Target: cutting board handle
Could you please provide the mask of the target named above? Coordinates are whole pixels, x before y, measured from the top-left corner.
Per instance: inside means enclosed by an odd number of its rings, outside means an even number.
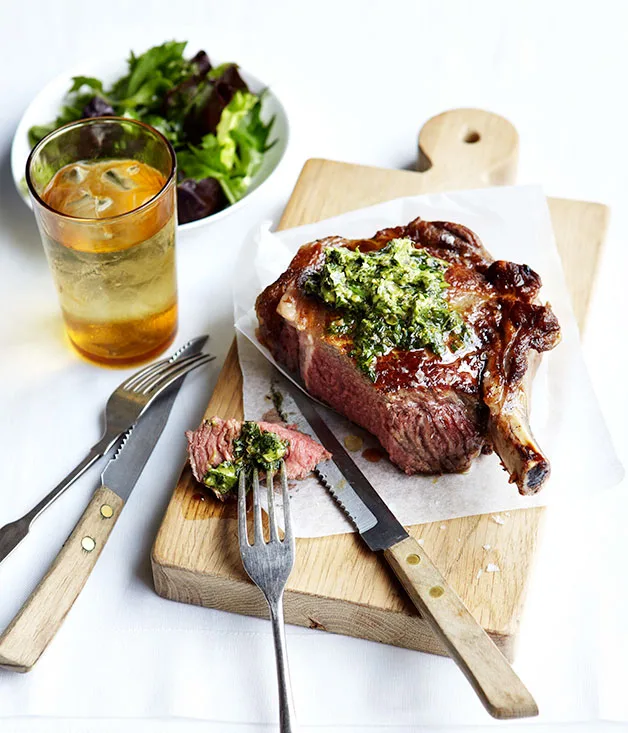
[[[423,172],[426,179],[424,190],[431,192],[451,190],[453,186],[460,189],[513,184],[516,176],[518,157],[518,134],[512,123],[498,115],[481,109],[454,109],[433,117],[426,122],[419,134],[419,153],[417,169]]]

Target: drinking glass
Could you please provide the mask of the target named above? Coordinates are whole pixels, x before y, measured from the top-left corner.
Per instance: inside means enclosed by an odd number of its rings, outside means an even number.
[[[157,130],[132,119],[108,117],[81,120],[61,127],[42,139],[31,152],[26,167],[26,178],[38,226],[57,290],[67,333],[71,342],[80,354],[97,363],[124,366],[145,361],[165,350],[173,341],[177,328],[177,300],[175,250],[176,211],[176,158],[172,146]]]

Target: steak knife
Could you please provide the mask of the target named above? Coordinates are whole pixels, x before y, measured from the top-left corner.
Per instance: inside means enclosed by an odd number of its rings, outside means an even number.
[[[184,377],[173,384],[155,403],[127,434],[101,474],[101,485],[94,493],[85,511],[42,580],[0,637],[0,666],[19,672],[29,672],[53,638],[88,579],[132,491],[164,428]],[[201,352],[208,338],[204,336],[191,341],[172,355],[170,361]]]
[[[499,719],[530,717],[538,715],[538,708],[532,696],[499,650],[429,558],[422,546],[405,530],[326,424],[312,400],[295,384],[282,379],[280,390],[283,398],[281,406],[282,417],[290,424],[295,424],[300,431],[318,440],[332,455],[332,459],[317,466],[316,475],[348,517],[370,550],[377,552],[381,551],[413,603],[465,675],[489,713]]]

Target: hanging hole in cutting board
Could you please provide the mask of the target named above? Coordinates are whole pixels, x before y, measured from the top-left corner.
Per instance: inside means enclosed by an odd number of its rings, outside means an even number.
[[[463,137],[463,142],[470,144],[477,143],[481,138],[480,134],[476,131],[467,129]]]

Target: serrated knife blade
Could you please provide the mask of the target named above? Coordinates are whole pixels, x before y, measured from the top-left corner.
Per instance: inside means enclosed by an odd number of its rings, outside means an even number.
[[[314,471],[332,496],[344,511],[372,551],[385,550],[408,537],[407,532],[378,494],[322,418],[315,404],[300,388],[288,380],[281,378],[279,389],[283,398],[281,406],[281,411],[286,422],[296,425],[300,431],[318,440],[332,455],[332,460],[319,464]]]

